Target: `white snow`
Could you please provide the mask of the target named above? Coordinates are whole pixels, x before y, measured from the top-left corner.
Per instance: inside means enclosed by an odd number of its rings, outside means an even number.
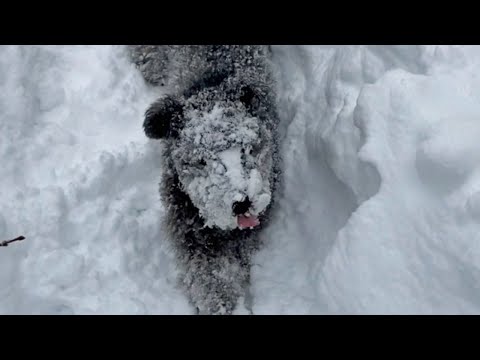
[[[274,46],[274,60],[279,77],[285,181],[272,224],[263,235],[267,245],[256,255],[252,273],[252,309],[255,314],[480,313],[480,118],[480,46]],[[158,142],[146,140],[141,128],[144,111],[159,91],[146,86],[119,46],[1,46],[0,51],[0,241],[24,235],[26,240],[0,248],[0,313],[133,314],[193,314],[183,294],[175,286],[175,266],[159,222],[163,210],[157,187],[161,172]]]
[[[219,152],[217,156],[224,165],[226,169],[225,175],[229,180],[235,188],[242,189],[246,187],[244,175],[242,172],[241,148],[229,148],[229,149]]]
[[[184,297],[173,285],[175,269],[171,256],[163,241],[159,222],[163,209],[158,200],[159,162],[157,145],[146,141],[141,128],[142,115],[146,107],[155,97],[155,93],[146,87],[119,47],[93,46],[1,46],[0,52],[0,240],[23,234],[27,239],[0,250],[0,313],[73,313],[78,314],[101,313],[192,313]]]

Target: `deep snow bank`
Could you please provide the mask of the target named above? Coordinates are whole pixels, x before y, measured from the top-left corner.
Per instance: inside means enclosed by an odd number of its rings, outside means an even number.
[[[280,230],[271,229],[267,248],[259,255],[255,281],[256,311],[263,313],[448,313],[477,312],[480,308],[478,293],[479,269],[478,183],[480,112],[478,97],[478,49],[454,47],[312,47],[291,49],[288,56],[281,54],[278,60],[289,73],[297,73],[296,84],[283,84],[286,97],[298,96],[290,104],[299,104],[293,115],[285,111],[285,116],[292,119],[289,130],[300,128],[295,144],[287,142],[285,153],[288,159],[285,204],[289,217],[279,216],[279,224],[293,230],[282,238]],[[343,185],[324,181],[331,168]]]
[[[158,197],[159,166],[155,144],[148,144],[141,130],[142,113],[155,95],[144,83],[126,58],[122,48],[102,46],[5,46],[0,48],[0,216],[0,239],[23,234],[28,238],[23,242],[2,249],[0,253],[0,313],[184,313],[190,311],[183,298],[172,286],[174,269],[163,243],[158,223],[162,210]]]

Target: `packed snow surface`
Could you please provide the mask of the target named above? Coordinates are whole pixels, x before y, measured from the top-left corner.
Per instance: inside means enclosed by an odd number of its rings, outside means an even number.
[[[271,224],[262,235],[266,244],[253,261],[251,290],[253,314],[385,314],[480,313],[480,46],[355,46],[273,46],[273,60],[277,75],[283,140],[284,181]],[[183,293],[175,287],[176,266],[159,222],[164,210],[158,194],[161,167],[159,142],[146,139],[141,128],[144,110],[162,91],[148,86],[130,62],[123,46],[0,46],[0,241],[24,235],[27,239],[0,248],[0,314],[194,314]]]

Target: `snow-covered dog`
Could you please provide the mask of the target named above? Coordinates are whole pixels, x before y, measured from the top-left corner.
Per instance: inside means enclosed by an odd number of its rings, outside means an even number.
[[[278,151],[276,100],[268,46],[232,45],[191,46],[158,46],[140,45],[131,47],[133,60],[149,83],[156,85],[165,85],[169,93],[152,104],[146,112],[143,126],[147,137],[154,139],[163,139],[165,143],[163,154],[164,169],[160,192],[167,211],[165,222],[169,237],[177,254],[182,275],[181,281],[190,300],[200,314],[232,314],[239,299],[247,297],[251,258],[259,243],[258,233],[267,223],[279,177],[280,161]]]

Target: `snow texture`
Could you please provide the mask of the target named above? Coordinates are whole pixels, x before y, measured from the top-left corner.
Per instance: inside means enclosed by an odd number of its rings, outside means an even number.
[[[476,140],[480,134],[480,48],[476,46],[358,46],[273,46],[273,57],[278,73],[283,142],[284,182],[272,221],[263,233],[265,246],[255,255],[251,278],[251,310],[256,314],[383,314],[480,313],[480,146]],[[1,46],[0,59],[0,240],[26,235],[26,240],[0,249],[0,314],[191,314],[195,312],[175,284],[176,268],[159,220],[165,212],[158,196],[158,179],[162,170],[158,154],[160,144],[147,140],[141,127],[144,109],[159,96],[159,90],[146,84],[121,46]],[[252,175],[248,186],[257,189],[257,179]]]

